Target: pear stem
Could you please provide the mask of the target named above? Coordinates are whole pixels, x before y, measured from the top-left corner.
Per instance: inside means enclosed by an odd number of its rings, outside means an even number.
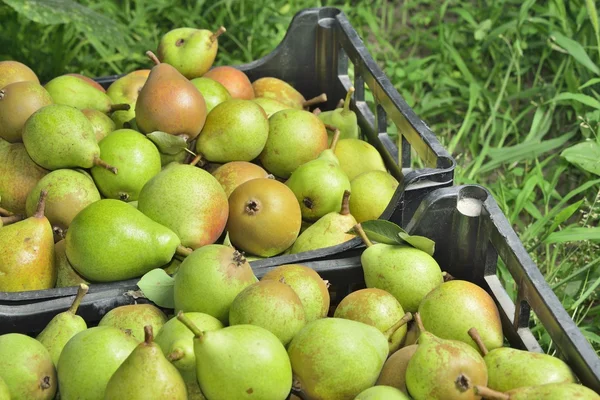
[[[319,116],[317,115],[321,114],[322,110],[321,112],[320,108],[316,107],[318,108],[315,108],[312,112],[313,114]]]
[[[145,54],[156,64],[154,65],[159,65],[161,63],[157,56],[151,51],[147,51]]]
[[[422,320],[419,313],[415,313],[414,318],[416,322],[420,333],[426,332],[426,330],[422,322]]]
[[[323,103],[327,101],[327,95],[324,93],[322,93],[322,94],[311,99],[305,101],[302,105],[303,108],[311,106],[311,105]]]
[[[127,111],[131,109],[131,107],[129,104],[125,103],[121,103],[119,104],[115,104],[111,105],[109,112],[110,113],[112,113],[116,111]]]
[[[42,218],[44,217],[45,205],[48,192],[47,190],[42,190],[38,201],[35,213],[34,212],[33,217],[38,218]]]
[[[145,344],[149,345],[150,344],[153,342],[153,329],[151,325],[145,325],[144,328],[145,339],[144,340]]]
[[[487,355],[489,352],[487,348],[483,342],[481,337],[478,332],[478,331],[475,327],[471,327],[468,331],[469,336],[474,340],[483,356]]]
[[[445,271],[442,273],[444,282],[447,282],[455,279],[451,274],[446,271]]]
[[[83,298],[87,293],[89,289],[88,285],[81,283],[83,284],[80,284],[76,295],[74,300],[71,306],[68,310],[71,314],[75,315],[78,309]]]
[[[341,133],[339,129],[337,127],[327,124],[325,124],[326,129],[331,130],[334,132],[331,144],[329,148],[331,151],[335,152],[336,147]]]
[[[354,226],[354,228],[355,232],[359,235],[367,247],[369,247],[373,245],[373,244],[367,236],[362,227],[360,223],[359,223]]]
[[[350,214],[349,203],[350,193],[351,195],[350,191],[346,190],[345,190],[343,195],[341,209],[340,214],[342,215],[346,215]]]
[[[350,111],[349,108],[352,94],[355,92],[355,88],[354,87],[350,87],[346,95],[346,96],[343,107],[343,112],[346,113]]]
[[[185,146],[184,151],[185,151],[194,156],[195,158],[197,155],[197,154],[190,150],[186,147]]]
[[[178,348],[174,350],[169,354],[168,354],[166,358],[171,362],[180,360],[181,359],[185,356],[185,353],[180,349]]]
[[[0,217],[0,220],[3,222],[0,224],[0,228],[2,226],[8,225],[13,223],[18,222],[24,219],[24,216],[22,215],[13,215],[5,217]]]
[[[335,108],[338,109],[343,107],[345,103],[344,99],[340,99]]]
[[[193,251],[193,249],[186,247],[182,245],[178,245],[175,253],[178,255],[185,257],[189,256]]]
[[[487,399],[492,400],[510,400],[510,395],[493,390],[488,388],[484,386],[475,385],[474,388],[474,392],[479,395]]]
[[[405,325],[414,318],[410,312],[406,312],[404,316],[398,321],[388,329],[384,332],[384,334],[388,340],[391,340],[391,338],[396,331],[401,327]]]
[[[202,160],[202,155],[200,154],[196,154],[192,160],[188,165],[195,166],[198,164],[200,165],[198,166],[202,166],[206,163]]]
[[[219,36],[226,32],[226,28],[222,26],[220,26],[217,31],[216,31],[211,35],[210,39],[211,43],[216,41]]]
[[[13,215],[13,213],[1,207],[0,208],[0,216],[9,216]]]
[[[195,337],[199,338],[203,336],[205,334],[182,312],[184,311],[180,311],[177,315],[177,319],[184,324],[187,328],[191,330]]]
[[[110,171],[114,174],[116,175],[118,173],[118,169],[115,167],[110,165],[103,160],[101,159],[97,156],[95,156],[93,162],[94,165],[104,168]]]

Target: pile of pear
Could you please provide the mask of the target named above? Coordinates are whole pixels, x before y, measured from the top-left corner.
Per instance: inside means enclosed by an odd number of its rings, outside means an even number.
[[[136,278],[155,268],[164,268],[172,274],[182,259],[196,249],[213,244],[229,244],[254,259],[308,251],[333,246],[353,238],[347,232],[355,223],[379,218],[394,197],[399,183],[387,170],[382,157],[375,147],[361,138],[356,115],[350,108],[354,88],[348,90],[342,107],[327,111],[309,110],[328,99],[325,93],[308,100],[291,84],[270,75],[251,81],[243,71],[230,66],[213,66],[225,27],[216,30],[177,28],[162,36],[156,53],[146,52],[153,68],[133,71],[115,81],[106,88],[82,74],[68,74],[56,77],[43,85],[30,67],[16,61],[0,61],[0,218],[0,292],[19,292]]]

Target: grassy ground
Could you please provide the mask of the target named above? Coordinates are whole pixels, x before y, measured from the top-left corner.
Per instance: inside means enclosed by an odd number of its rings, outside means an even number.
[[[344,9],[377,60],[405,99],[430,126],[458,161],[457,183],[480,183],[490,189],[543,274],[590,342],[600,352],[600,266],[600,144],[599,128],[600,114],[600,34],[594,0],[404,0],[356,0],[334,3]],[[219,64],[247,62],[268,53],[280,42],[294,13],[302,8],[332,4],[326,1],[259,0],[239,1],[167,0],[94,0],[78,2],[86,7],[73,7],[69,0],[3,0],[0,4],[0,59],[15,58],[28,64],[45,80],[68,71],[94,76],[125,72],[148,64],[143,51],[155,48],[161,35],[175,26],[215,27],[224,23],[229,31],[220,43]],[[541,343],[552,353],[551,339],[541,328],[533,329]],[[515,284],[504,268],[499,267],[510,293],[514,296]]]

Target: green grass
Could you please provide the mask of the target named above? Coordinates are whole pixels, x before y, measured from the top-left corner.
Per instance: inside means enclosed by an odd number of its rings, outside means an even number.
[[[381,0],[358,0],[334,3],[343,8],[392,82],[421,118],[426,121],[457,160],[456,183],[483,183],[493,194],[542,273],[593,346],[600,352],[600,266],[600,135],[600,31],[593,0],[445,0],[406,0],[398,3]],[[0,7],[0,59],[14,58],[29,64],[44,81],[70,71],[96,76],[120,73],[151,65],[143,54],[146,49],[155,49],[161,35],[176,26],[216,27],[224,23],[229,33],[220,41],[219,64],[234,64],[251,61],[270,52],[281,40],[294,13],[305,7],[329,5],[328,1],[244,0],[201,1],[183,0],[116,0],[80,1],[89,8],[59,7],[68,0],[6,0]],[[550,337],[539,325],[533,332],[549,352],[554,351]],[[502,264],[499,270],[510,294],[516,297],[516,285]],[[23,8],[35,3],[38,7]]]

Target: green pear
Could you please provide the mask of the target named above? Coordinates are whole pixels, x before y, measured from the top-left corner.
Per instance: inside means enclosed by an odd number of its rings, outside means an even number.
[[[269,134],[263,150],[259,157],[262,165],[266,170],[278,177],[286,179],[301,165],[317,158],[328,146],[328,140],[326,128],[317,116],[307,111],[294,109],[287,109],[275,113],[269,119]]]
[[[51,80],[44,86],[56,104],[74,107],[80,110],[87,109],[94,109],[105,113],[109,113],[118,109],[129,109],[128,105],[119,104],[118,106],[113,106],[111,99],[107,94],[79,78],[75,76],[63,75]]]
[[[352,138],[338,140],[335,152],[341,167],[351,181],[356,177],[362,173],[375,170],[380,171],[387,171],[382,157],[375,147],[363,140]]]
[[[276,336],[267,330],[258,326],[250,325],[236,325],[213,331],[200,331],[181,311],[177,316],[194,334],[194,349],[197,365],[197,379],[202,392],[209,400],[225,400],[245,398],[251,398],[257,400],[283,400],[287,398],[292,386],[292,369],[285,348]]]
[[[196,151],[202,155],[207,161],[222,163],[233,161],[250,161],[256,158],[264,148],[269,132],[269,123],[267,117],[262,108],[250,100],[230,99],[219,104],[208,114],[206,122],[196,144]]]
[[[55,261],[57,272],[57,279],[55,287],[59,288],[64,287],[78,286],[80,284],[89,284],[89,282],[75,271],[69,262],[66,255],[66,240],[63,239],[55,243]]]
[[[408,394],[408,390],[406,387],[406,370],[408,366],[408,363],[416,351],[418,345],[414,344],[403,347],[394,353],[387,359],[377,380],[376,385],[385,385],[394,387],[406,394]]]
[[[132,337],[140,342],[144,341],[145,334],[143,326],[151,326],[157,333],[167,320],[167,316],[158,308],[151,304],[134,304],[116,307],[104,315],[97,326],[112,326],[125,331],[129,329]]]
[[[34,113],[26,122],[23,131],[23,142],[29,155],[38,165],[51,170],[76,167],[90,168],[94,165],[100,165],[117,174],[116,168],[108,165],[100,159],[100,150],[91,124],[81,111],[69,106],[57,104],[53,104],[42,108]]]
[[[45,215],[52,225],[54,230],[58,232],[61,237],[77,214],[87,206],[101,199],[100,195],[93,181],[85,172],[69,169],[61,169],[52,171],[41,179],[28,195],[26,203],[26,211],[28,216],[34,215],[39,199],[40,192],[44,190],[48,192],[45,208]]]
[[[289,109],[290,107],[274,99],[266,97],[257,97],[251,100],[257,104],[262,107],[268,118],[269,118],[274,114],[279,111]]]
[[[0,400],[10,400],[10,393],[8,385],[5,383],[1,376],[0,377]]]
[[[52,97],[39,83],[30,81],[17,82],[12,83],[0,89],[0,137],[10,142],[21,142],[22,129],[26,121],[34,112],[47,105],[52,104]]]
[[[306,266],[297,264],[292,264],[288,265],[283,265],[270,270],[262,277],[261,281],[272,280],[280,281],[282,279],[295,291],[303,305],[307,323],[327,316],[330,305],[330,296],[328,290],[328,282],[323,280],[316,271]]]
[[[354,400],[409,400],[410,398],[405,394],[396,388],[388,386],[373,386],[360,393]]]
[[[322,318],[309,323],[294,337],[288,347],[288,353],[297,385],[306,397],[313,399],[352,399],[364,390],[373,386],[388,355],[388,342],[385,336],[376,328],[360,322],[337,318]]]
[[[166,264],[172,259],[176,251],[182,251],[179,238],[173,231],[153,221],[133,207],[121,201],[112,199],[102,199],[86,207],[73,220],[66,234],[66,253],[69,261],[75,270],[85,278],[97,282],[109,282],[138,277],[153,269]]]
[[[356,219],[358,223],[370,220],[379,219],[391,201],[399,184],[397,180],[391,175],[383,171],[369,171],[355,177],[351,182],[351,188],[352,196],[350,200],[350,212]]]
[[[116,126],[115,129],[131,128],[131,121],[135,119],[135,109],[138,96],[148,77],[150,69],[143,69],[134,71],[118,79],[110,85],[106,92],[114,104],[127,104],[130,106],[129,110],[116,110],[110,115]]]
[[[0,89],[14,82],[27,81],[32,81],[39,84],[39,80],[36,74],[27,66],[17,61],[8,60],[6,61],[0,61]]]
[[[354,238],[355,236],[347,233],[357,222],[355,218],[351,215],[349,208],[349,202],[350,192],[345,190],[342,200],[341,212],[331,212],[318,219],[316,222],[304,230],[295,241],[290,251],[291,254],[299,253],[337,245],[345,242]]]
[[[57,368],[61,400],[88,399],[104,399],[106,387],[111,377],[119,367],[137,346],[138,342],[125,332],[113,327],[102,326],[89,328],[77,334],[67,342],[60,356]]]
[[[416,400],[475,400],[480,398],[475,392],[473,386],[486,384],[488,376],[485,362],[477,350],[461,341],[441,339],[423,328],[418,312],[415,317],[421,331],[418,341],[418,346],[415,353],[410,359],[406,371],[406,386],[412,398]]]
[[[395,297],[383,290],[371,288],[373,289],[362,289],[351,293],[342,299],[335,311],[334,317],[348,319],[364,323],[376,327],[385,335],[388,340],[390,354],[398,350],[406,334],[407,330],[406,324],[412,317],[410,313],[405,313],[402,307]]]
[[[428,293],[442,284],[443,280],[441,269],[435,259],[422,250],[406,245],[392,245],[381,243],[373,244],[368,238],[359,223],[354,227],[368,247],[361,255],[361,259],[366,287],[383,289],[393,295],[400,303],[405,311],[416,312],[422,300]]]
[[[503,393],[492,390],[483,386],[475,386],[475,389],[478,394],[489,400],[564,400],[568,399],[587,400],[599,400],[600,396],[590,389],[582,385],[571,383],[553,383],[543,385],[520,388]]]
[[[193,249],[216,242],[222,233],[226,225],[229,211],[227,197],[222,187],[216,179],[208,172],[191,165],[171,164],[146,183],[140,193],[138,200],[138,209],[153,220],[173,230],[179,237],[183,245]]]
[[[503,346],[504,338],[498,309],[493,299],[484,289],[473,283],[462,280],[452,280],[444,283],[430,292],[422,301],[418,309],[424,325],[427,330],[440,338],[458,340],[468,344],[479,351],[477,343],[471,338],[468,332],[470,328],[476,328],[479,333],[486,348],[490,351]]]
[[[237,295],[257,280],[249,264],[240,252],[228,246],[218,245],[207,245],[196,250],[183,261],[174,279],[174,302],[176,310],[206,313],[218,319],[224,324],[228,322],[230,307]]]
[[[109,116],[105,114],[100,111],[93,109],[83,109],[82,112],[90,122],[92,126],[97,142],[99,142],[107,136],[116,129],[115,123]]]
[[[158,344],[153,341],[153,327],[147,324],[144,328],[145,336],[144,341],[136,347],[117,369],[111,377],[107,384],[104,399],[109,400],[115,399],[144,400],[150,398],[180,400],[188,400],[186,386],[179,372],[164,356]]]
[[[11,333],[0,336],[0,377],[8,387],[11,399],[44,400],[53,399],[57,390],[56,370],[51,357],[46,347],[32,337],[17,333]]]
[[[206,73],[211,67],[215,59],[218,48],[218,37],[227,31],[222,25],[215,33],[205,29],[186,28],[188,27],[174,29],[166,33],[160,40],[157,52],[160,60],[175,67],[182,75],[189,79],[200,77]]]
[[[71,306],[67,311],[55,315],[42,331],[38,335],[36,339],[46,347],[55,366],[57,366],[60,355],[64,347],[69,340],[78,333],[87,329],[87,325],[84,319],[76,314],[82,299],[88,291],[88,286],[84,284],[80,284],[77,293]]]
[[[161,161],[159,152],[155,145],[143,135],[131,129],[120,129],[111,133],[98,144],[104,160],[119,169],[119,173],[115,175],[104,168],[97,166],[92,167],[91,173],[98,188],[104,197],[128,201],[133,201],[138,199],[140,191],[149,180],[161,171]]]
[[[306,318],[304,309],[299,297],[285,281],[265,280],[253,284],[247,287],[235,297],[229,311],[229,325],[235,325],[250,324],[262,327],[268,330],[279,338],[285,347],[292,339],[306,324]]]
[[[179,371],[187,386],[188,396],[189,399],[203,399],[196,377],[196,361],[193,342],[194,334],[181,322],[177,318],[173,318],[166,322],[155,337],[155,341],[161,348],[164,354],[167,358]],[[207,314],[192,312],[186,312],[185,314],[198,328],[204,332],[222,329],[223,325],[219,320]]]
[[[207,114],[219,104],[231,99],[232,98],[227,89],[220,83],[212,79],[204,77],[200,77],[191,80],[191,82],[202,94],[206,102]]]
[[[322,112],[318,116],[324,124],[333,126],[340,130],[340,139],[346,139],[350,138],[354,139],[358,139],[358,134],[357,116],[353,111],[349,109],[351,97],[355,89],[351,86],[347,93],[343,107],[329,111]],[[330,131],[330,138],[336,132]]]
[[[294,193],[300,205],[303,220],[315,221],[327,214],[333,212],[340,213],[342,206],[342,201],[345,191],[350,191],[350,181],[344,172],[340,167],[334,152],[339,134],[337,130],[330,148],[323,151],[317,159],[308,162],[298,167],[286,182],[286,184]]]

